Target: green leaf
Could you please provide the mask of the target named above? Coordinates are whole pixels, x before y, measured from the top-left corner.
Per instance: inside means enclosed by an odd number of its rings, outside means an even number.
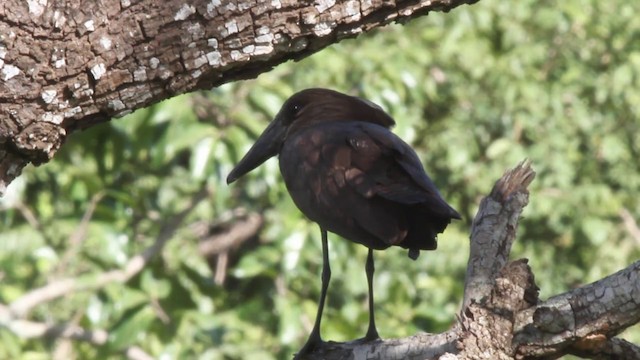
[[[168,280],[164,279],[159,279],[155,278],[151,270],[147,269],[142,272],[140,279],[141,283],[141,289],[154,299],[162,299],[168,296],[171,290],[171,285]]]
[[[155,316],[152,309],[144,304],[125,313],[116,326],[109,331],[109,335],[108,346],[114,350],[120,350],[128,346],[139,343],[144,340],[145,334],[151,325],[155,318]]]

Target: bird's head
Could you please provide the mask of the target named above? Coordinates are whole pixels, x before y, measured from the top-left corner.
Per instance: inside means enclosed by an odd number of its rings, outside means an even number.
[[[328,89],[318,88],[309,88],[301,91],[291,96],[284,104],[276,116],[247,153],[230,173],[227,178],[227,184],[231,183],[260,165],[270,158],[278,154],[288,136],[302,129],[321,123],[339,121],[361,121],[373,123],[389,128],[395,124],[394,120],[379,106],[367,100]]]

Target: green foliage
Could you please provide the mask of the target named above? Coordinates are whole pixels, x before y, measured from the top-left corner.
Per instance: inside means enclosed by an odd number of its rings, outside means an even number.
[[[328,87],[366,97],[387,109],[397,121],[396,133],[414,145],[443,194],[465,217],[441,235],[437,252],[425,252],[413,263],[400,248],[376,253],[376,318],[382,337],[401,337],[420,331],[438,332],[450,327],[461,301],[468,249],[468,229],[481,198],[503,171],[525,158],[531,159],[538,175],[531,187],[531,198],[518,231],[512,258],[528,257],[544,298],[595,280],[626,266],[640,255],[637,238],[621,218],[640,219],[638,196],[640,185],[640,43],[636,39],[640,29],[640,4],[626,1],[504,2],[486,0],[447,13],[434,13],[403,26],[396,25],[335,45],[298,63],[287,63],[255,80],[222,86],[209,92],[181,96],[72,136],[52,163],[26,170],[1,202],[0,302],[7,304],[33,289],[60,278],[76,277],[90,285],[103,272],[119,269],[162,235],[163,225],[175,218],[202,186],[211,193],[192,210],[158,258],[125,284],[113,283],[101,289],[75,293],[36,308],[29,318],[40,322],[76,321],[83,328],[109,330],[108,343],[99,347],[76,342],[73,349],[78,358],[120,358],[125,347],[136,345],[155,357],[217,359],[286,358],[300,347],[313,324],[320,283],[321,252],[318,227],[304,219],[288,197],[273,159],[230,187],[224,178],[290,94],[306,87]],[[333,276],[323,326],[323,337],[340,341],[363,336],[367,325],[365,249],[330,235],[330,254]],[[256,239],[231,252],[223,286],[212,281],[214,270],[198,252],[198,238],[190,228],[199,221],[214,225],[240,207],[263,214],[266,222]],[[0,358],[44,358],[60,343],[22,338],[0,328]],[[85,225],[82,219],[94,200],[97,205]],[[637,330],[627,337],[640,341]]]

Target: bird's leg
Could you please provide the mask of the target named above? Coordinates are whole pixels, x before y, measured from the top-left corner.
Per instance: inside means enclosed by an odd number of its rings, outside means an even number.
[[[326,230],[321,228],[322,241],[323,265],[321,279],[322,279],[321,294],[314,326],[310,335],[306,343],[296,356],[297,358],[314,350],[314,348],[322,343],[320,332],[320,325],[326,297],[328,287],[331,275],[331,272],[328,255],[328,243]]]
[[[368,289],[369,295],[368,299],[369,303],[369,324],[367,333],[364,339],[368,341],[379,339],[379,336],[376,328],[374,314],[374,308],[373,285],[374,264],[373,257],[373,250],[369,247],[368,254],[365,268],[368,284]]]

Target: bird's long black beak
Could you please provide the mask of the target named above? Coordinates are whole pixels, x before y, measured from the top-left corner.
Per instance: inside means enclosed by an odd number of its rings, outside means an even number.
[[[270,158],[278,154],[284,140],[286,133],[286,128],[277,116],[259,137],[256,142],[230,173],[227,178],[227,184],[231,183],[260,165]]]

